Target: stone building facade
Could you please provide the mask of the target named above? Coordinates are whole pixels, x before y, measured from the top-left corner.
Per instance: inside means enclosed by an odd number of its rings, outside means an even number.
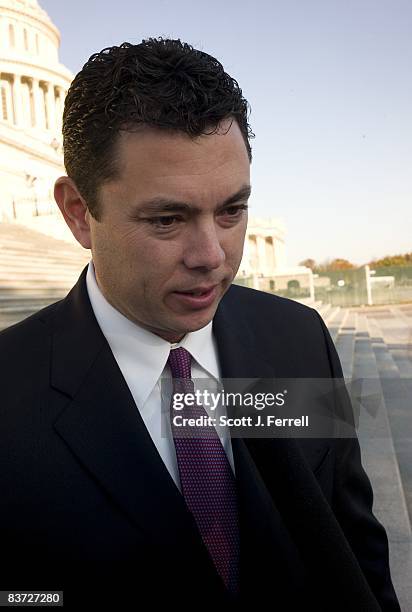
[[[0,210],[0,221],[15,221],[22,222],[29,217],[51,214],[54,210],[52,192],[54,179],[63,173],[62,152],[61,121],[65,96],[73,76],[70,71],[59,62],[58,51],[60,43],[59,31],[36,0],[0,0],[0,181],[1,187]]]
[[[237,276],[246,277],[258,274],[269,276],[274,273],[276,269],[285,267],[285,229],[283,224],[278,219],[272,218],[266,219],[265,218],[249,218],[242,261]]]

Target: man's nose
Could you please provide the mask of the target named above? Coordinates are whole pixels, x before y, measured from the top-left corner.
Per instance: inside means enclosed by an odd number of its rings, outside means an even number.
[[[187,268],[196,268],[201,267],[209,269],[215,269],[221,266],[225,260],[226,256],[221,244],[217,230],[214,224],[208,224],[207,226],[203,226],[191,231],[190,236],[186,243],[184,253],[184,262]]]

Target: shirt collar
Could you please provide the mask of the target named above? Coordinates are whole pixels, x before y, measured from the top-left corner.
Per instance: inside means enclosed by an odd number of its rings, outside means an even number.
[[[166,365],[172,344],[128,319],[108,302],[102,293],[96,281],[93,262],[89,261],[86,279],[87,290],[92,307],[98,323],[127,381],[129,376],[134,377],[138,373],[140,379],[137,400],[143,405],[159,379]],[[216,345],[212,332],[212,320],[204,328],[187,333],[181,341],[173,346],[182,347],[189,351],[198,364],[211,376],[219,381],[219,371]]]

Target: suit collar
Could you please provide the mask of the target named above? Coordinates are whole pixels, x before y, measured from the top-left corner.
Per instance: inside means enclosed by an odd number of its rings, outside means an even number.
[[[262,343],[256,336],[251,325],[240,308],[236,306],[236,299],[238,287],[232,285],[222,299],[219,305],[213,320],[213,329],[217,343],[222,374],[222,378],[250,379],[271,378],[275,377],[275,367],[273,363],[269,364],[261,354]]]
[[[93,261],[88,264],[86,279],[87,291],[95,317],[132,392],[138,406],[143,406],[150,395],[163,372],[167,362],[171,348],[171,343],[143,327],[143,326],[129,319],[108,302],[99,287],[96,280]],[[219,374],[217,355],[212,336],[212,321],[203,328],[186,334],[178,344],[190,352],[196,362],[211,376],[218,380]]]
[[[51,326],[52,340],[51,379],[51,386],[73,398],[80,388],[83,381],[87,375],[101,351],[107,351],[109,347],[106,340],[99,327],[90,304],[86,288],[86,267],[82,272],[77,282],[65,299],[58,303],[51,320],[44,321]]]
[[[90,303],[86,287],[87,265],[75,285],[64,300],[59,303],[54,313],[52,324],[52,348],[51,381],[52,386],[70,396],[75,396],[84,379],[100,352],[110,350],[108,343],[99,326]],[[246,379],[245,386],[255,379],[275,377],[275,366],[267,362],[259,352],[260,342],[255,336],[249,322],[244,317],[239,308],[233,308],[233,295],[237,290],[233,285],[222,298],[213,320],[213,331],[217,346],[222,378]]]

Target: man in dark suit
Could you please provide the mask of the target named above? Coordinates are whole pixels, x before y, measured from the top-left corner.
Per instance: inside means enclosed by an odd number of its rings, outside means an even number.
[[[0,589],[64,590],[65,608],[108,606],[120,610],[166,604],[187,608],[247,609],[308,610],[399,611],[390,576],[386,533],[372,513],[372,489],[361,464],[357,436],[297,439],[237,438],[211,425],[200,438],[180,439],[171,417],[161,432],[162,378],[194,390],[193,379],[337,379],[343,378],[338,358],[324,323],[314,309],[274,296],[231,284],[241,262],[247,219],[251,155],[246,103],[237,84],[215,59],[179,41],[149,39],[138,45],[123,44],[92,56],[71,84],[65,105],[63,135],[67,176],[56,180],[55,198],[77,241],[92,252],[92,260],[68,296],[0,334],[2,386],[0,465],[2,566]],[[348,395],[340,391],[327,401],[329,414],[348,417]]]

